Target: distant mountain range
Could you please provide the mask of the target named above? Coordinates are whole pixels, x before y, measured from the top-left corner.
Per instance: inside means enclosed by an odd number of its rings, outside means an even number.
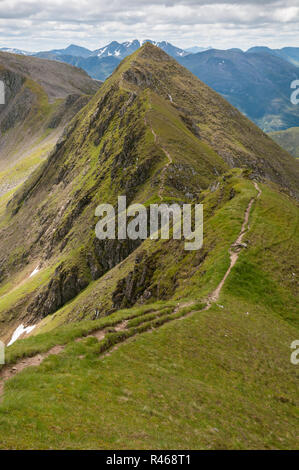
[[[155,45],[174,58],[212,88],[221,94],[232,104],[267,132],[276,131],[298,126],[299,118],[299,107],[290,104],[290,85],[292,81],[299,78],[299,48],[293,47],[286,47],[282,49],[272,49],[265,47],[254,47],[245,52],[240,49],[219,50],[197,46],[184,50],[177,47],[166,41],[158,42],[150,40],[140,41],[136,39],[121,43],[114,41],[94,51],[73,44],[64,49],[57,49],[32,53],[15,49],[5,48],[5,51],[25,55],[31,55],[41,58],[64,62],[85,70],[92,78],[103,81],[108,78],[123,59],[137,50],[146,42]]]
[[[51,56],[55,58],[59,59],[59,57],[64,56],[85,57],[89,57],[93,54],[90,50],[80,46],[75,45],[71,45],[64,49],[56,49],[48,51],[43,51],[36,53],[32,54],[34,55],[43,58]]]
[[[22,50],[14,48],[10,48],[2,47],[4,48],[0,48],[0,51],[3,52],[11,53],[21,55],[34,55],[35,53]]]
[[[263,53],[265,52],[282,58],[286,60],[294,65],[299,66],[299,48],[297,47],[287,47],[280,49],[271,49],[267,47],[252,47],[252,48],[247,51],[247,52],[252,53]]]
[[[172,57],[183,57],[190,54],[195,54],[213,49],[211,46],[207,47],[195,46],[184,49],[179,48],[166,41],[157,42],[150,39],[141,40],[136,39],[121,43],[113,41],[105,46],[93,51],[81,46],[72,44],[66,48],[62,49],[56,49],[45,51],[35,52],[31,52],[15,48],[1,47],[0,51],[24,55],[31,55],[43,58],[52,58],[52,60],[58,60],[65,56],[69,56],[85,58],[96,56],[100,58],[109,57],[115,57],[121,60],[137,50],[146,42],[150,42],[163,50]],[[294,65],[299,66],[299,47],[286,47],[279,49],[273,49],[263,46],[256,46],[245,51],[248,53],[266,53],[280,57]],[[241,49],[229,49],[243,52]]]
[[[127,56],[131,54],[140,48],[144,43],[148,42],[158,47],[163,50],[169,55],[175,58],[185,56],[189,53],[165,41],[160,42],[156,42],[148,39],[141,41],[138,40],[128,41],[120,44],[116,41],[111,42],[110,44],[97,50],[92,53],[92,56],[96,56],[100,58],[109,57],[113,56],[121,60]]]
[[[233,49],[224,51],[212,49],[201,53],[188,55],[177,60],[205,83],[218,92],[266,132],[285,129],[298,126],[299,118],[299,106],[292,105],[290,101],[291,90],[290,85],[292,81],[299,78],[299,71],[297,67],[284,59],[275,55],[264,52],[243,52],[237,49]]]
[[[196,54],[194,53],[204,52],[204,51],[212,49],[212,47],[201,47],[195,46],[193,47],[188,48],[187,47],[186,52]]]
[[[115,69],[123,59],[137,50],[147,41],[163,50],[171,56],[177,59],[186,56],[191,53],[174,46],[166,41],[156,42],[149,39],[141,41],[136,39],[131,41],[127,41],[123,43],[113,41],[107,45],[94,51],[73,44],[63,49],[57,49],[46,51],[42,51],[35,53],[12,49],[4,48],[0,50],[17,54],[30,55],[50,60],[55,60],[67,63],[83,69],[93,78],[102,81],[112,74]]]
[[[296,158],[299,159],[299,127],[296,127],[281,131],[274,132],[270,134],[271,138],[277,142],[281,147],[285,149],[292,155]]]
[[[141,41],[136,39],[134,40],[121,43],[113,41],[105,46],[93,51],[73,44],[64,49],[56,49],[47,51],[43,51],[35,53],[29,53],[42,58],[51,58],[55,60],[61,60],[62,57],[69,56],[85,58],[94,57],[101,59],[109,57],[114,57],[120,60],[131,54],[140,48],[144,43],[148,42],[158,47],[174,58],[181,57],[188,55],[191,51],[186,51],[175,46],[166,41],[158,42],[148,39]],[[6,50],[6,52],[11,52],[25,54],[29,54],[23,51],[16,52],[16,50]],[[198,50],[205,50],[205,48],[196,48],[196,53]]]
[[[298,162],[227,101],[159,48],[147,43],[123,61],[102,87],[83,71],[64,63],[0,52],[0,79],[6,83],[6,105],[0,105],[0,165],[0,267],[0,339],[6,346],[5,364],[0,364],[0,449],[126,449],[128,453],[135,449],[297,449],[298,384],[292,347],[298,337],[298,266],[299,170]],[[246,78],[237,65],[249,66],[257,55],[231,51],[219,61],[218,51],[201,52],[217,72],[235,70],[236,78],[233,87]],[[264,53],[264,62],[269,56],[275,66],[292,66],[280,58]],[[201,245],[202,221],[198,205],[204,206],[204,239]],[[130,211],[122,210],[119,195],[124,196]],[[262,89],[271,85],[270,80],[255,83]],[[8,138],[13,149],[7,159]],[[264,80],[266,70],[264,66],[258,80]],[[114,55],[99,60],[118,60]],[[96,55],[81,60],[99,59]],[[281,76],[279,67],[273,74]]]

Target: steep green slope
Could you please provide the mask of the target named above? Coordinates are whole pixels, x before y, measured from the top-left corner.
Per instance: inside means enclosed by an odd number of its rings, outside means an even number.
[[[85,107],[76,115],[48,159],[16,193],[5,208],[0,198],[1,283],[0,288],[0,337],[7,343],[19,324],[36,326],[30,336],[7,348],[7,364],[0,369],[0,403],[1,448],[145,449],[296,448],[297,368],[290,362],[291,344],[298,336],[298,205],[294,196],[299,177],[295,160],[224,100],[157,48],[148,44],[125,61]],[[95,237],[95,207],[104,202],[116,203],[118,195],[127,195],[128,203],[201,202],[204,206],[204,243],[200,251],[185,251],[184,240],[100,241]]]
[[[62,133],[64,127],[81,108],[85,106],[91,96],[97,91],[99,84],[92,80],[83,71],[64,64],[59,64],[30,57],[8,54],[0,52],[0,80],[4,82],[5,88],[5,104],[0,106],[0,197],[23,182],[33,169],[37,167],[48,154]]]
[[[299,129],[298,127],[294,127],[283,131],[274,132],[269,134],[272,139],[276,142],[283,148],[296,158],[299,158]]]
[[[190,258],[184,265],[186,276],[178,281],[188,299],[156,303],[119,311],[101,319],[69,324],[18,342],[8,350],[8,362],[19,367],[30,357],[28,365],[37,365],[49,350],[53,354],[37,367],[27,369],[5,383],[3,401],[0,406],[1,448],[74,449],[293,449],[298,447],[296,437],[297,409],[297,368],[290,363],[291,344],[298,335],[298,328],[290,325],[295,322],[289,313],[297,308],[294,299],[299,262],[293,257],[298,251],[298,210],[289,198],[262,184],[260,198],[256,200],[250,215],[250,228],[246,236],[248,249],[241,252],[239,259],[223,287],[219,300],[207,310],[197,299],[206,299],[208,292],[212,292],[227,269],[229,247],[240,230],[242,222],[237,214],[244,210],[254,193],[251,182],[234,177],[234,188],[241,192],[216,211],[207,222],[205,251],[212,235],[220,244],[197,265],[197,254],[190,269]],[[100,280],[95,289],[86,293],[84,301],[93,303],[104,287]],[[165,271],[162,275],[172,281],[169,272]],[[74,312],[75,306],[70,303],[69,312]]]
[[[116,203],[118,194],[126,195],[128,204],[135,202],[148,203],[161,200],[182,202],[202,201],[208,188],[218,190],[207,197],[212,199],[210,212],[234,198],[237,189],[218,178],[232,166],[248,168],[252,178],[269,178],[294,192],[298,175],[298,167],[292,158],[229,104],[155,46],[146,44],[142,49],[125,60],[122,65],[104,85],[86,107],[78,113],[48,159],[22,187],[8,204],[7,210],[0,221],[1,251],[0,267],[2,277],[0,307],[0,317],[4,326],[0,336],[6,340],[22,319],[34,324],[54,313],[103,276],[125,259],[123,278],[113,277],[109,292],[97,301],[101,305],[86,305],[78,315],[80,319],[99,306],[102,313],[124,306],[131,306],[143,295],[148,295],[146,282],[140,295],[125,299],[123,293],[126,275],[134,268],[134,256],[128,257],[139,245],[138,241],[100,241],[95,238],[94,228],[97,221],[94,214],[97,205],[104,202]],[[177,287],[172,280],[184,274],[184,258],[190,263],[181,243],[176,249],[182,261],[182,267],[175,259],[163,257],[159,265],[159,250],[150,263],[149,286],[153,283],[156,287],[150,292],[153,298],[170,298],[176,294]],[[173,276],[164,283],[157,273],[164,270],[167,265]],[[145,254],[140,268],[148,263],[149,254]],[[37,268],[41,271],[38,275],[27,278]],[[216,243],[211,234],[210,249],[214,248]],[[244,197],[241,207],[249,200]],[[254,193],[253,184],[247,183]]]

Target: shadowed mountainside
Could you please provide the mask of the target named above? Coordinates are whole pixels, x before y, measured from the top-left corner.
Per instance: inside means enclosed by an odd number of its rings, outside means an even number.
[[[0,196],[6,194],[23,181],[28,175],[47,155],[63,131],[64,127],[82,107],[86,105],[91,96],[98,90],[99,84],[93,80],[84,72],[68,65],[26,56],[16,55],[0,52],[0,78],[5,84],[5,104],[0,105]]]
[[[267,47],[259,46],[258,46],[250,48],[247,52],[250,53],[267,53],[280,57],[298,67],[299,65],[299,48],[297,47],[286,47],[279,49],[272,49]]]

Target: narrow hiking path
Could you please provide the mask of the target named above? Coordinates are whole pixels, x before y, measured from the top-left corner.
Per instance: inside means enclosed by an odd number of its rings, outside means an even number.
[[[213,293],[208,297],[206,306],[201,311],[210,309],[213,303],[217,302],[225,282],[237,261],[242,250],[247,246],[241,242],[249,229],[249,219],[253,204],[261,195],[261,191],[257,183],[253,182],[254,186],[258,193],[256,197],[251,198],[246,210],[241,230],[235,242],[233,242],[229,249],[230,259],[230,265],[223,278]],[[6,380],[7,381],[28,367],[33,366],[39,366],[44,360],[50,356],[59,354],[65,350],[66,345],[60,345],[54,347],[47,352],[38,354],[32,357],[25,358],[19,361],[15,364],[6,364],[0,371],[0,400],[3,394]],[[196,312],[191,310],[178,317],[176,315],[182,308],[191,307],[196,303],[194,301],[190,301],[182,304],[179,303],[175,306],[172,313],[169,318],[165,313],[166,320],[156,326],[158,328],[167,322],[184,319]],[[109,332],[109,328],[105,328],[95,330],[87,336],[79,337],[74,341],[79,342],[86,338],[95,337],[99,342],[104,340],[106,336]],[[129,341],[138,333],[134,333],[134,335],[129,336],[101,353],[100,354],[102,358],[108,356],[114,351],[118,349],[124,342]],[[115,332],[128,331],[128,327],[129,319],[116,323],[113,328]],[[152,331],[156,329],[154,326],[143,331]],[[152,129],[154,137],[156,135]],[[163,313],[161,317],[163,321]],[[159,315],[157,312],[157,319]]]
[[[249,230],[249,218],[253,204],[261,195],[261,191],[257,183],[253,182],[254,185],[258,193],[257,196],[251,199],[245,212],[244,220],[242,226],[241,231],[236,240],[231,246],[229,250],[230,258],[230,265],[223,278],[213,293],[209,296],[208,301],[208,309],[212,303],[216,302],[219,298],[221,292],[225,282],[229,275],[232,269],[235,265],[243,248],[246,248],[246,245],[242,243],[244,236]]]
[[[47,358],[52,355],[57,355],[64,351],[67,345],[59,345],[52,348],[46,353],[40,353],[33,356],[25,358],[15,363],[17,364],[9,364],[5,365],[0,371],[0,400],[4,390],[5,382],[12,378],[21,372],[25,369],[32,366],[38,366]],[[104,339],[107,333],[107,328],[102,330],[97,330],[89,335],[78,338],[74,341],[79,342],[86,338],[95,337],[100,341]],[[125,330],[129,321],[124,320],[119,323],[120,324],[116,324],[114,328],[115,332],[119,332]]]
[[[161,183],[158,195],[161,201],[163,200],[163,196],[162,194],[164,190],[165,186],[166,176],[166,172],[168,168],[173,162],[172,158],[169,152],[162,146],[161,147],[162,151],[163,151],[168,159],[168,162],[164,167],[161,174]]]
[[[162,194],[165,188],[166,172],[168,168],[173,162],[173,160],[170,154],[165,148],[163,145],[158,143],[158,137],[151,124],[150,124],[145,115],[144,121],[146,126],[149,126],[154,137],[154,140],[155,144],[159,145],[166,156],[168,160],[167,164],[163,167],[161,174],[161,180],[159,189],[158,194],[160,200],[163,201],[163,196]]]
[[[0,371],[0,399],[3,393],[5,382],[13,377],[20,372],[28,367],[33,366],[39,366],[43,361],[43,360],[52,355],[56,355],[62,352],[65,346],[55,346],[45,353],[41,353],[34,356],[25,358],[19,361],[15,364],[9,364],[5,365]]]

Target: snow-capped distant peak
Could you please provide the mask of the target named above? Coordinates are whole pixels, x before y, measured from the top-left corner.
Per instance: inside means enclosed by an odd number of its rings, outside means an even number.
[[[160,48],[170,55],[175,58],[184,56],[188,54],[187,52],[173,45],[167,41],[154,41],[150,39],[145,39],[141,40],[135,39],[134,39],[120,43],[116,41],[113,41],[107,45],[93,52],[92,55],[97,55],[99,58],[114,57],[121,60],[134,52],[147,42],[148,42]]]
[[[0,48],[0,51],[14,54],[23,55],[32,55],[35,53],[24,51],[25,50],[21,50],[14,48],[8,48],[2,47],[4,48]]]
[[[130,47],[135,43],[140,47],[141,43],[140,45],[140,41],[135,39],[136,40],[127,41],[121,44],[124,46],[129,48]]]

